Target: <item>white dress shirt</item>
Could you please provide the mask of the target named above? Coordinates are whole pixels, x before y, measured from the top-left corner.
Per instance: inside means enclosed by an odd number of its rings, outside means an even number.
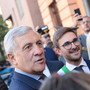
[[[69,70],[73,72],[76,67],[83,65],[83,67],[82,68],[85,73],[89,73],[90,75],[90,71],[86,63],[83,59],[82,57],[82,60],[80,64],[81,65],[76,66],[68,63],[69,62],[66,62],[66,66]]]
[[[39,79],[41,75],[37,75],[28,73],[21,70],[17,68],[15,68],[15,72],[28,76],[33,78],[37,80],[39,80]],[[43,72],[43,74],[44,74],[48,77],[51,75],[49,70],[47,66],[46,64],[45,69]]]
[[[83,65],[83,67],[82,68],[84,72],[90,74],[90,71],[86,63],[83,59],[82,57],[82,60],[80,64],[81,65],[76,66],[72,64],[68,64],[70,63],[66,62],[66,67],[67,67],[69,71],[74,72],[76,72],[74,69],[79,66]],[[64,75],[65,73],[61,68],[57,73],[60,75]]]

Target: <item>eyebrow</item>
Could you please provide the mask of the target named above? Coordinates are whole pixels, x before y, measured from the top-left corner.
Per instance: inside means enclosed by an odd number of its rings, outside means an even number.
[[[27,45],[32,45],[32,43],[26,43],[22,48],[23,51],[24,49]],[[38,44],[38,42],[42,42],[43,41],[39,40],[35,43]]]
[[[26,43],[22,48],[23,51],[24,49],[27,45],[31,45],[33,43]]]
[[[73,42],[74,39],[79,39],[77,37],[75,38],[74,37],[72,41],[67,41],[63,43],[69,42]]]
[[[42,42],[42,40],[38,40],[36,43],[37,45],[38,42]]]

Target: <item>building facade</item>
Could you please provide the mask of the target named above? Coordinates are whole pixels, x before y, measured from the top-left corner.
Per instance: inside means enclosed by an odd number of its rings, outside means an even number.
[[[35,28],[38,26],[48,25],[48,26],[50,30],[50,35],[52,36],[55,31],[55,26],[59,26],[72,27],[74,23],[73,21],[74,9],[79,8],[81,12],[81,13],[83,16],[86,15],[90,16],[90,7],[89,5],[90,1],[88,0],[0,0],[0,6],[2,11],[3,19],[6,20],[11,19],[13,24],[13,27],[24,25],[27,25],[32,27]],[[80,30],[78,30],[78,34],[84,33]]]
[[[81,12],[81,13],[83,16],[86,15],[85,9],[83,3],[83,1],[87,1],[85,0],[38,0],[39,5],[40,9],[44,24],[48,24],[49,28],[50,26],[51,34],[55,33],[54,32],[53,28],[54,29],[53,27],[56,25],[59,25],[67,27],[72,27],[74,23],[73,21],[73,17],[75,13],[74,14],[74,9],[79,8]],[[80,30],[78,30],[78,34],[84,33]]]
[[[34,28],[38,25],[44,25],[41,14],[40,13],[39,7],[37,1],[38,0],[0,0],[0,6],[2,11],[3,19],[6,20],[11,19],[12,23],[13,23],[13,27],[24,25],[32,26]]]

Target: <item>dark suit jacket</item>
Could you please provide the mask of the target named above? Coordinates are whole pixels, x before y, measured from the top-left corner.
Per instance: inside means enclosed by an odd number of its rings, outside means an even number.
[[[8,90],[7,86],[2,78],[0,76],[0,90]]]
[[[86,63],[90,71],[90,60],[85,60]]]
[[[83,34],[79,36],[80,44],[81,42],[82,47],[87,48],[86,45],[86,36]],[[87,50],[82,50],[82,57],[87,60],[89,59]]]
[[[83,47],[86,47],[86,36],[83,34],[79,36],[80,42]]]
[[[44,48],[45,52],[45,57],[47,61],[58,61],[58,56],[57,56],[52,48]]]
[[[38,90],[41,84],[40,82],[32,78],[25,75],[19,74],[21,73],[14,72],[14,74],[12,78],[12,80],[10,84],[9,90]],[[54,62],[46,62],[48,67],[50,71],[50,73],[52,73],[58,71],[63,65],[63,63],[59,61],[55,62],[57,61],[52,61]]]

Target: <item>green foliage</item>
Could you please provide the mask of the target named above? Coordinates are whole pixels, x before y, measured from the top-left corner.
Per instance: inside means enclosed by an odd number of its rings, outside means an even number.
[[[5,58],[4,51],[3,47],[4,49],[3,45],[3,41],[4,37],[8,30],[7,26],[5,22],[4,20],[3,22],[3,19],[1,15],[0,16],[0,56],[1,54],[0,59],[4,60]]]
[[[3,22],[3,19],[1,15],[0,16],[0,43],[2,41],[4,37],[8,30],[7,26],[5,22],[4,20]]]

